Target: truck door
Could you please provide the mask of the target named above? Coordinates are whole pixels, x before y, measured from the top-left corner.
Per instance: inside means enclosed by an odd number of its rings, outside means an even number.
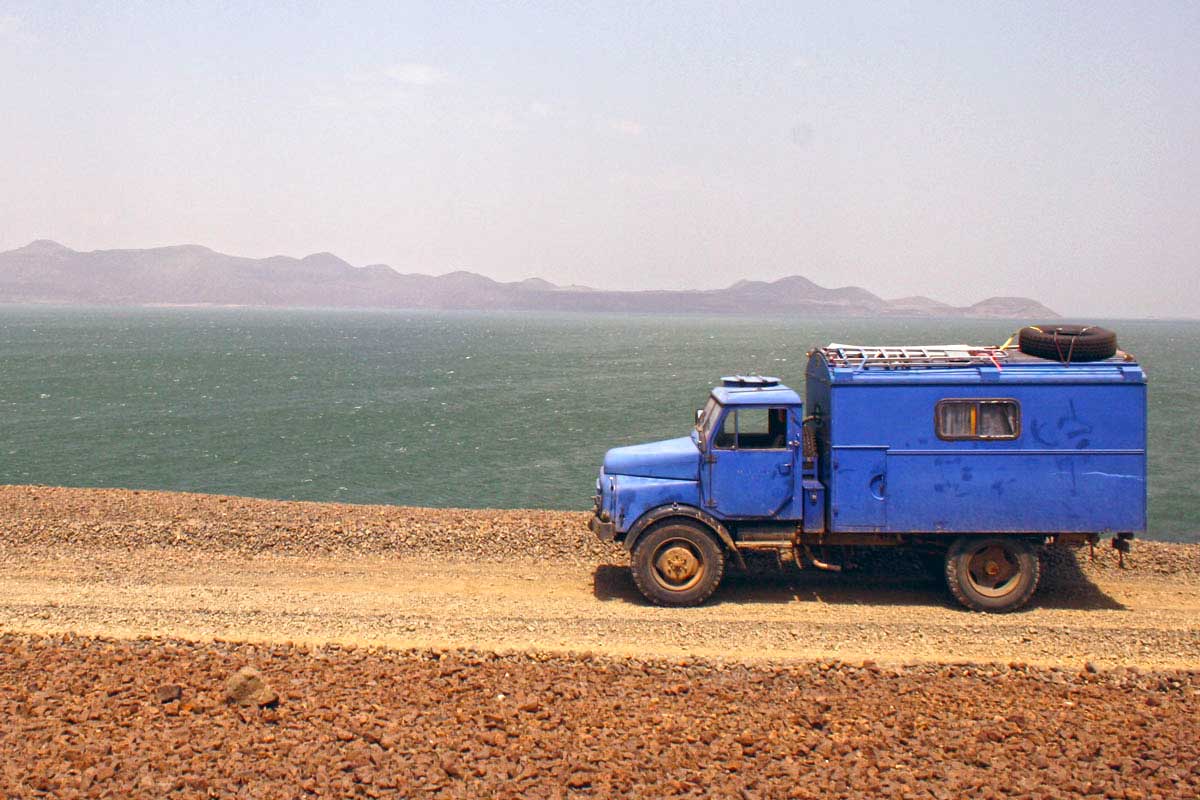
[[[887,447],[834,447],[832,452],[833,490],[831,499],[832,505],[832,530],[837,531],[881,531],[886,529],[886,509]]]
[[[783,518],[794,517],[792,499],[795,491],[797,447],[788,437],[788,407],[738,407],[728,409],[708,449],[706,460],[709,466],[705,504],[722,517]]]

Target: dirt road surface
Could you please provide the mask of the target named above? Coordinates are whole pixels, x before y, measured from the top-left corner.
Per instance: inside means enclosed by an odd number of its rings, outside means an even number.
[[[136,549],[26,556],[0,563],[0,629],[34,633],[67,632],[123,638],[148,635],[201,640],[214,638],[266,642],[331,642],[399,648],[446,647],[676,656],[690,655],[746,661],[834,658],[885,663],[974,661],[1173,668],[1200,665],[1200,593],[1191,581],[1116,572],[1086,583],[1052,574],[1030,610],[1000,617],[969,613],[953,605],[935,579],[777,572],[731,577],[712,604],[696,609],[658,609],[642,602],[623,564],[578,565],[524,560],[484,564],[372,557],[235,556],[158,549]]]

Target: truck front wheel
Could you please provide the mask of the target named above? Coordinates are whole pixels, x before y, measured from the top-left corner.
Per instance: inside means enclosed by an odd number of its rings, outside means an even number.
[[[1000,613],[1016,610],[1026,604],[1037,588],[1040,578],[1040,561],[1036,549],[1026,540],[1015,537],[988,537],[966,536],[956,540],[948,550],[945,562],[945,574],[948,587],[959,603],[973,610]]]
[[[701,524],[683,520],[670,520],[652,529],[639,538],[631,555],[631,570],[634,581],[640,591],[651,603],[664,606],[693,606],[701,604],[714,592],[723,577],[725,558],[721,545],[713,534]]]

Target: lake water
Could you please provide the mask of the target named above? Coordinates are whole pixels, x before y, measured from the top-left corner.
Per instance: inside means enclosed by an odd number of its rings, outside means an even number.
[[[598,466],[607,447],[685,434],[711,386],[724,374],[760,371],[801,387],[807,348],[832,341],[876,343],[947,342],[1000,343],[1018,326],[1002,321],[728,319],[724,318],[399,312],[146,309],[118,310],[0,307],[0,482],[168,489],[278,498],[440,506],[588,509]],[[1122,347],[1136,354],[1150,374],[1150,535],[1155,538],[1200,541],[1200,502],[1197,498],[1200,322],[1114,322]]]

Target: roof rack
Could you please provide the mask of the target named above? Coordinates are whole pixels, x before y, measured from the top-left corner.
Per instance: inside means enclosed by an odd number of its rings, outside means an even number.
[[[827,362],[833,367],[892,369],[933,368],[986,365],[1000,368],[1002,362],[1008,359],[1008,351],[998,347],[980,347],[963,344],[916,346],[869,346],[832,343],[820,349]]]

